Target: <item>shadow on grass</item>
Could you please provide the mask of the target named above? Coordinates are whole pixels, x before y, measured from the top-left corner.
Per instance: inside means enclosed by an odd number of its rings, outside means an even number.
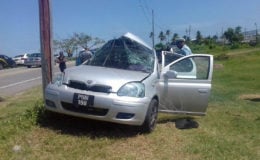
[[[26,117],[31,119],[33,123],[45,128],[48,128],[62,134],[67,134],[75,136],[85,136],[89,137],[93,139],[106,137],[111,138],[119,138],[132,137],[141,134],[146,134],[141,131],[141,127],[136,126],[124,125],[113,123],[82,118],[66,115],[56,113],[52,112],[46,110],[43,103],[39,100],[32,109],[27,111]],[[170,117],[166,118],[159,118],[157,122],[159,124],[171,122],[175,123],[176,128],[181,129],[185,129],[198,128],[199,124],[191,117]]]
[[[175,127],[179,129],[187,129],[198,128],[199,126],[198,122],[195,121],[194,118],[190,117],[178,117],[176,118],[168,118],[157,121],[159,122],[156,123],[161,124],[171,122],[175,123]]]
[[[63,134],[67,134],[75,136],[85,136],[89,137],[93,139],[106,137],[111,138],[119,138],[132,137],[137,135],[141,133],[140,132],[137,127],[125,125],[116,124],[107,122],[99,121],[92,120],[83,118],[75,117],[61,114],[53,113],[49,111],[43,110],[43,112],[40,112],[37,117],[37,124],[41,126],[41,127],[45,127],[56,131]]]

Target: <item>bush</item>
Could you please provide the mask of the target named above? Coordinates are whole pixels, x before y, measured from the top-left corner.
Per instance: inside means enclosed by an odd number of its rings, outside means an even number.
[[[34,106],[35,107],[26,110],[25,114],[24,114],[26,119],[30,121],[33,125],[34,123],[34,125],[39,123],[39,121],[41,121],[45,112],[44,104],[43,101],[37,101]]]
[[[256,42],[254,41],[250,41],[249,44],[250,46],[255,47],[256,46]]]
[[[231,49],[236,49],[240,48],[240,44],[236,43],[233,43],[230,48]]]
[[[216,45],[212,44],[210,44],[209,47],[210,51],[211,50],[216,48]]]

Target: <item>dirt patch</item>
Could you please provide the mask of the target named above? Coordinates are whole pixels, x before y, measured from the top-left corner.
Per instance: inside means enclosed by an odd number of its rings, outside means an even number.
[[[4,100],[4,98],[0,97],[0,102],[3,102]]]
[[[222,64],[214,64],[214,69],[223,69],[224,67],[224,65]]]
[[[240,94],[239,99],[252,101],[255,102],[260,102],[260,94],[243,94],[245,95],[241,95]]]

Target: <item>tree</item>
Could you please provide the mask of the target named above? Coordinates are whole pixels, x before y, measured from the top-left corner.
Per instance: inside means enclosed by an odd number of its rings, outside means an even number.
[[[241,32],[241,27],[239,26],[234,29],[232,28],[228,28],[227,31],[224,32],[224,35],[227,40],[232,44],[236,43],[240,43],[243,39],[244,38],[242,33]]]
[[[203,38],[200,31],[197,31],[196,38],[196,40],[197,44],[201,44]]]
[[[218,37],[217,35],[214,35],[212,38],[215,43],[217,43]]]
[[[149,38],[151,38],[152,39],[154,35],[153,32],[150,32]]]
[[[187,41],[185,42],[190,41],[189,37],[185,35],[182,37]]]
[[[73,53],[78,50],[76,49],[79,47],[80,47],[84,49],[91,48],[100,44],[103,44],[105,41],[98,38],[97,37],[93,38],[90,36],[84,33],[74,33],[70,38],[59,40],[54,40],[53,42],[55,51],[56,50],[60,50],[65,51],[68,55],[68,57],[72,57]]]
[[[234,40],[238,42],[241,42],[244,38],[244,37],[241,30],[242,30],[242,27],[241,26],[237,26],[235,29],[235,39]]]
[[[68,54],[68,57],[72,57],[73,53],[77,48],[77,45],[75,39],[71,38],[67,38],[69,39],[65,39],[61,41],[61,47],[63,50],[64,51]]]
[[[105,41],[97,37],[93,38],[92,39],[92,40],[90,44],[92,44],[88,47],[90,48],[97,47],[97,46],[105,43]]]
[[[167,38],[167,42],[169,45],[169,38],[171,34],[171,31],[170,30],[166,30],[165,36],[166,34]]]
[[[155,45],[155,50],[161,52],[162,50],[166,50],[167,49],[166,45],[163,44],[163,43],[159,43]]]
[[[68,55],[68,57],[72,57],[73,56],[73,52],[77,49],[77,44],[74,38],[66,38],[68,39],[57,40],[53,40],[54,51],[58,51],[57,50],[66,52]]]
[[[172,43],[175,43],[177,38],[179,37],[177,33],[174,33],[172,39],[171,38]]]
[[[206,36],[208,37],[204,38],[204,43],[209,46],[210,46],[212,42],[212,40],[211,36]]]
[[[61,46],[62,46],[61,43],[61,41],[57,40],[53,40],[53,48],[54,52],[55,52],[59,50],[63,50]]]
[[[88,46],[91,41],[92,41],[92,37],[84,33],[74,33],[72,39],[75,39],[75,41],[77,44],[79,46],[85,49],[90,47]]]
[[[161,31],[158,37],[160,39],[160,43],[162,43],[166,38],[163,32],[164,31]]]
[[[106,43],[105,42],[105,41],[97,37],[94,37],[94,38],[84,33],[74,33],[72,39],[74,39],[76,44],[78,45],[76,46],[79,46],[85,49],[93,48],[94,47],[100,44]]]

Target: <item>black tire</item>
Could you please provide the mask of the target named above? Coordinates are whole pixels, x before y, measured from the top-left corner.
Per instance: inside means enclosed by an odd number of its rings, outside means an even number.
[[[148,108],[144,122],[141,127],[141,131],[144,133],[149,133],[153,131],[155,129],[157,121],[158,113],[158,101],[156,99],[152,99],[149,105],[149,108]]]
[[[12,67],[13,68],[17,67],[17,64],[16,63],[12,64],[11,68]]]
[[[1,62],[0,64],[0,69],[1,71],[4,67],[4,66]]]
[[[31,68],[31,65],[28,65],[27,68]]]

